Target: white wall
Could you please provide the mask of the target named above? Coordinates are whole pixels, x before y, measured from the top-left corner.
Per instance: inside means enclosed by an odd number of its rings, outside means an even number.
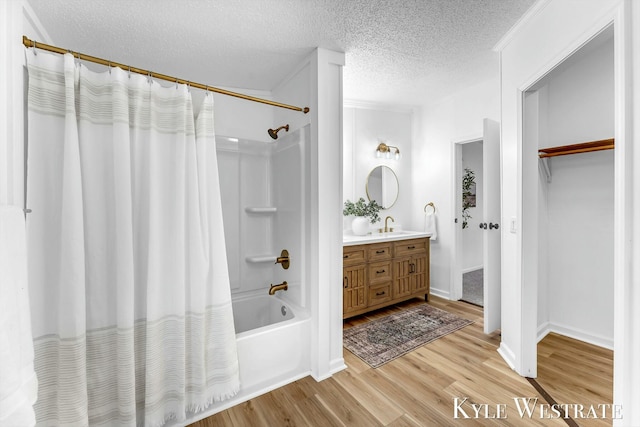
[[[20,206],[24,206],[24,140],[25,136],[24,101],[26,74],[26,68],[22,36],[26,35],[30,38],[42,41],[46,43],[51,43],[50,38],[27,3],[21,0],[0,2],[0,204],[8,204]]]
[[[408,107],[393,107],[373,105],[359,105],[347,102],[344,111],[344,137],[343,200],[357,201],[361,197],[368,201],[366,190],[367,178],[372,169],[380,165],[385,165],[392,169],[397,176],[399,189],[397,201],[391,208],[380,211],[381,222],[370,226],[373,231],[381,227],[386,216],[392,216],[395,221],[392,226],[414,231],[417,224],[413,224],[412,211],[413,207],[412,198],[412,147],[413,111]],[[380,141],[399,148],[401,156],[398,160],[392,159],[376,158],[375,151]],[[345,230],[351,229],[351,217],[344,218],[343,225]]]
[[[467,167],[474,172],[476,187],[476,206],[467,209],[471,217],[468,221],[468,227],[462,230],[462,269],[463,273],[479,269],[483,267],[483,246],[484,230],[479,228],[480,223],[485,222],[483,216],[483,160],[482,141],[476,141],[462,145],[462,173]]]
[[[527,261],[537,258],[538,246],[530,244],[537,233],[537,208],[531,206],[526,194],[535,194],[539,178],[536,148],[523,144],[522,113],[522,96],[524,91],[610,23],[614,22],[615,44],[614,61],[615,88],[614,213],[613,251],[614,265],[614,403],[624,408],[624,420],[616,420],[613,425],[640,425],[640,367],[637,362],[640,357],[640,312],[636,309],[640,303],[640,294],[634,291],[640,275],[640,268],[635,260],[640,252],[640,231],[633,225],[638,216],[638,189],[640,178],[634,171],[640,169],[640,153],[632,148],[640,146],[640,118],[637,114],[640,98],[640,4],[634,1],[618,0],[543,0],[495,47],[501,54],[502,174],[502,210],[503,222],[513,217],[517,219],[516,233],[502,231],[502,339],[499,353],[521,375],[536,376],[537,285],[530,280]]]
[[[453,160],[453,143],[462,141],[481,138],[483,131],[483,119],[488,118],[499,121],[499,97],[498,62],[496,57],[496,73],[494,78],[451,95],[440,103],[423,108],[419,117],[418,135],[413,146],[412,165],[412,177],[413,187],[412,200],[414,204],[412,210],[414,224],[424,224],[424,205],[429,202],[433,202],[437,210],[438,239],[431,243],[431,293],[448,298],[451,291],[451,272],[453,264],[454,220],[460,214],[454,213]]]
[[[539,223],[541,247],[539,277],[539,309],[538,326],[540,337],[547,332],[554,331],[609,348],[613,348],[613,254],[614,152],[608,151],[551,158],[552,180],[549,184],[544,176],[540,181],[542,202],[546,207],[544,225]],[[606,42],[586,53],[586,47],[574,54],[570,65],[554,71],[544,78],[544,89],[540,93],[540,148],[610,138],[614,136],[614,94],[613,37]]]

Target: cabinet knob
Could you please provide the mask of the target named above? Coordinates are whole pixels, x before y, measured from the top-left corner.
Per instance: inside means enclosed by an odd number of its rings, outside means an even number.
[[[383,270],[376,271],[376,274],[386,273],[385,272],[384,268]]]
[[[407,249],[415,249],[415,246],[408,246]]]
[[[382,292],[378,292],[377,291],[376,296],[380,296],[385,295],[385,291],[380,291]]]
[[[376,254],[380,254],[385,253],[385,250],[380,250],[376,251]]]

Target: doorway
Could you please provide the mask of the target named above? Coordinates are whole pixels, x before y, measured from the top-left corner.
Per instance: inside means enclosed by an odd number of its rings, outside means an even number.
[[[484,317],[484,331],[488,334],[500,328],[500,288],[501,229],[499,224],[500,214],[500,151],[499,124],[486,118],[483,123],[483,134],[453,142],[453,185],[455,222],[451,296],[453,300],[464,300],[483,307]],[[475,291],[468,286],[465,293],[465,274],[467,279],[467,285],[475,286]],[[470,177],[474,185],[463,187],[463,183],[468,183]]]
[[[462,206],[461,223],[462,245],[461,249],[462,261],[462,294],[460,300],[477,306],[484,307],[484,283],[483,278],[484,274],[483,263],[484,256],[483,233],[483,167],[483,140],[478,140],[461,144],[461,184],[458,188],[461,192],[456,197],[461,199]]]
[[[536,344],[550,333],[574,339],[611,351],[614,343],[614,236],[616,172],[614,143],[615,125],[615,94],[613,26],[609,26],[590,40],[523,92],[522,189],[523,288],[533,300],[535,316],[530,316],[529,334],[522,336],[528,347],[527,358],[535,362],[536,371],[544,378],[546,358],[538,359]],[[565,368],[572,375],[587,375]]]

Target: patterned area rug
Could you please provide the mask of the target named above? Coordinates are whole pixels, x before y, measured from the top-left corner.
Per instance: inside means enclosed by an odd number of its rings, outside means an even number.
[[[372,367],[376,368],[409,352],[416,348],[473,323],[472,321],[428,305],[424,304],[359,325],[343,330],[343,346]]]

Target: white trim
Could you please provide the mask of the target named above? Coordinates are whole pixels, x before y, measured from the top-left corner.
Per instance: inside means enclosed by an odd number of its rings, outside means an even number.
[[[497,351],[510,368],[515,371],[515,356],[512,350],[502,341]]]
[[[633,171],[640,163],[640,153],[636,150],[640,128],[637,110],[640,106],[640,91],[639,87],[640,59],[638,52],[640,45],[640,32],[637,26],[640,22],[640,8],[636,2],[628,1],[621,4],[614,16],[614,36],[615,126],[616,149],[614,155],[614,314],[614,354],[613,403],[631,409],[625,411],[625,420],[614,420],[614,426],[630,425],[640,423],[640,411],[637,404],[640,393],[640,371],[638,365],[639,347],[638,343],[640,319],[637,309],[640,298],[640,294],[635,290],[638,279],[638,264],[632,261],[638,257],[640,228],[633,225],[638,213],[638,175]]]
[[[546,322],[538,327],[537,341],[538,343],[550,333],[554,333],[591,344],[611,350],[614,348],[613,338],[606,337],[598,334],[593,334],[587,331],[572,327],[552,322]]]
[[[433,295],[444,299],[451,300],[450,296],[450,292],[435,288],[430,287],[429,295]]]
[[[535,85],[562,64],[566,60],[574,54],[581,50],[585,46],[609,27],[614,24],[614,17],[610,15],[606,15],[598,21],[566,47],[537,70],[517,88],[521,91],[524,92],[534,89]]]
[[[341,358],[333,359],[330,363],[330,371],[333,375],[334,374],[348,368],[344,361],[344,358],[340,357]]]
[[[493,51],[500,52],[511,42],[516,34],[520,31],[522,27],[529,23],[533,18],[536,15],[552,1],[550,0],[539,0],[531,6],[492,48]]]

